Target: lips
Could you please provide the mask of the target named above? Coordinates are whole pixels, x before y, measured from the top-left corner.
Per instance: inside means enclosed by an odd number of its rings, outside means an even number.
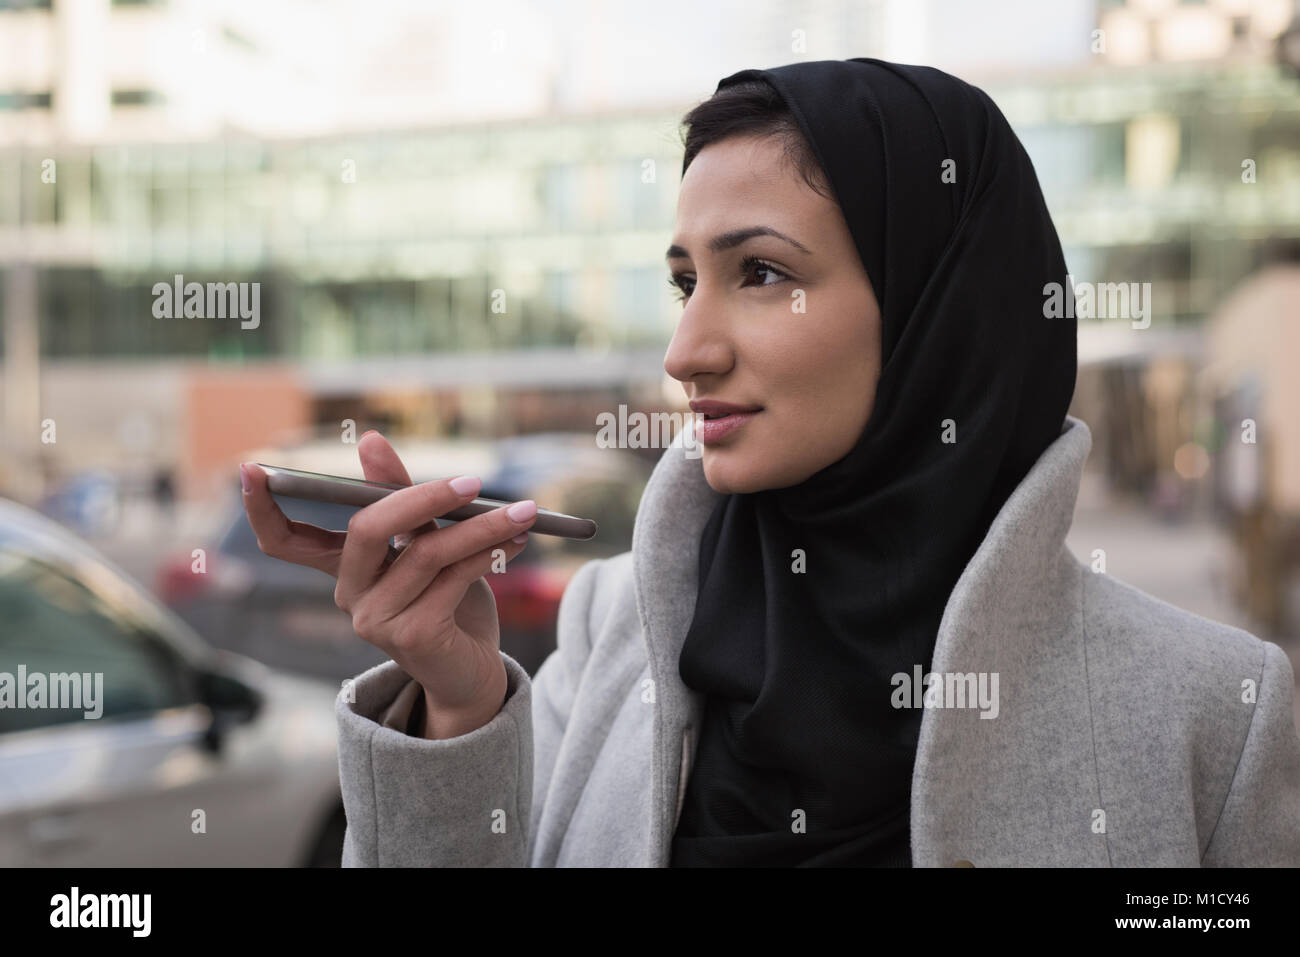
[[[705,415],[705,421],[700,423],[696,434],[700,441],[707,445],[718,443],[738,429],[763,410],[762,406],[735,403],[712,399],[696,399],[688,402],[692,412]]]
[[[730,415],[748,413],[760,411],[763,407],[755,405],[745,405],[710,399],[697,399],[689,401],[689,406],[693,412],[705,414],[706,419],[710,420]]]

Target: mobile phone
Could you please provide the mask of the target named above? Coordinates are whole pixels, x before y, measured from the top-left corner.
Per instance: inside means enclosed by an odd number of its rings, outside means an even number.
[[[259,463],[255,463],[267,473],[269,491],[288,497],[363,508],[406,486],[310,472]],[[578,540],[587,540],[595,537],[598,527],[595,521],[539,508],[536,521],[527,531]],[[488,498],[477,498],[438,517],[452,521],[461,521],[512,503]]]

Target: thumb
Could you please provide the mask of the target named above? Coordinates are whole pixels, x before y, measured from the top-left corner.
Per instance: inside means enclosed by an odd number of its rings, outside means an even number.
[[[389,442],[376,431],[369,431],[362,436],[358,443],[358,454],[366,480],[409,486],[413,483],[405,467]]]
[[[379,432],[371,430],[365,433],[358,442],[358,453],[366,480],[409,486],[413,484],[408,472],[390,443]],[[394,544],[398,552],[411,542],[414,536],[439,527],[435,519],[408,532],[394,536]],[[396,557],[390,552],[390,558]]]

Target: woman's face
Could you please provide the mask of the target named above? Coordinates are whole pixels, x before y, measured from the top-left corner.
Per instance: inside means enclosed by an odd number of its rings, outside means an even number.
[[[697,431],[706,479],[715,492],[742,493],[795,485],[849,453],[869,420],[880,370],[880,316],[878,304],[838,204],[812,190],[787,164],[777,137],[731,137],[700,150],[683,177],[678,198],[675,236],[667,256],[669,269],[684,297],[683,311],[665,359],[664,369],[683,384],[688,401],[716,400],[759,411],[715,439],[707,432],[725,428],[726,420]],[[747,235],[753,228],[767,228],[781,235]]]

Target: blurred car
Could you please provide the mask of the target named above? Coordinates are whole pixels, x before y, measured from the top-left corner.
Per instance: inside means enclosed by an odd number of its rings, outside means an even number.
[[[119,481],[111,474],[102,470],[87,470],[73,474],[58,484],[38,505],[40,512],[85,536],[100,537],[115,532],[121,517],[122,507],[122,492]]]
[[[533,675],[555,647],[558,607],[565,588],[580,566],[593,559],[610,557],[630,550],[636,512],[653,463],[629,451],[594,448],[591,437],[542,433],[503,439],[498,444],[499,462],[482,496],[510,501],[533,497],[542,508],[596,520],[598,534],[587,542],[534,533],[527,547],[499,574],[490,574],[486,577],[496,599],[504,649]]]
[[[652,465],[632,451],[597,449],[589,433],[543,433],[485,443],[397,443],[397,450],[415,483],[464,473],[483,476],[482,497],[507,500],[533,498],[544,508],[594,519],[600,527],[595,538],[584,542],[534,534],[526,548],[501,572],[486,575],[497,601],[502,649],[533,675],[555,646],[555,627],[560,599],[568,582],[581,563],[629,550],[637,506]],[[227,530],[217,547],[206,551],[203,574],[196,574],[193,553],[183,553],[161,564],[154,588],[160,597],[211,643],[281,669],[341,682],[388,658],[353,632],[350,619],[334,602],[335,578],[321,571],[271,558],[260,551],[245,514],[236,480],[230,491]],[[258,450],[250,460],[331,474],[360,475],[355,448],[334,443],[291,450]],[[343,531],[356,508],[275,496],[289,519]]]
[[[0,498],[0,673],[19,696],[26,687],[20,675],[102,674],[102,692],[96,701],[65,709],[12,700],[0,709],[0,866],[340,866],[345,822],[339,789],[334,685],[277,673],[249,659],[213,649],[144,590],[70,531],[22,506]]]

